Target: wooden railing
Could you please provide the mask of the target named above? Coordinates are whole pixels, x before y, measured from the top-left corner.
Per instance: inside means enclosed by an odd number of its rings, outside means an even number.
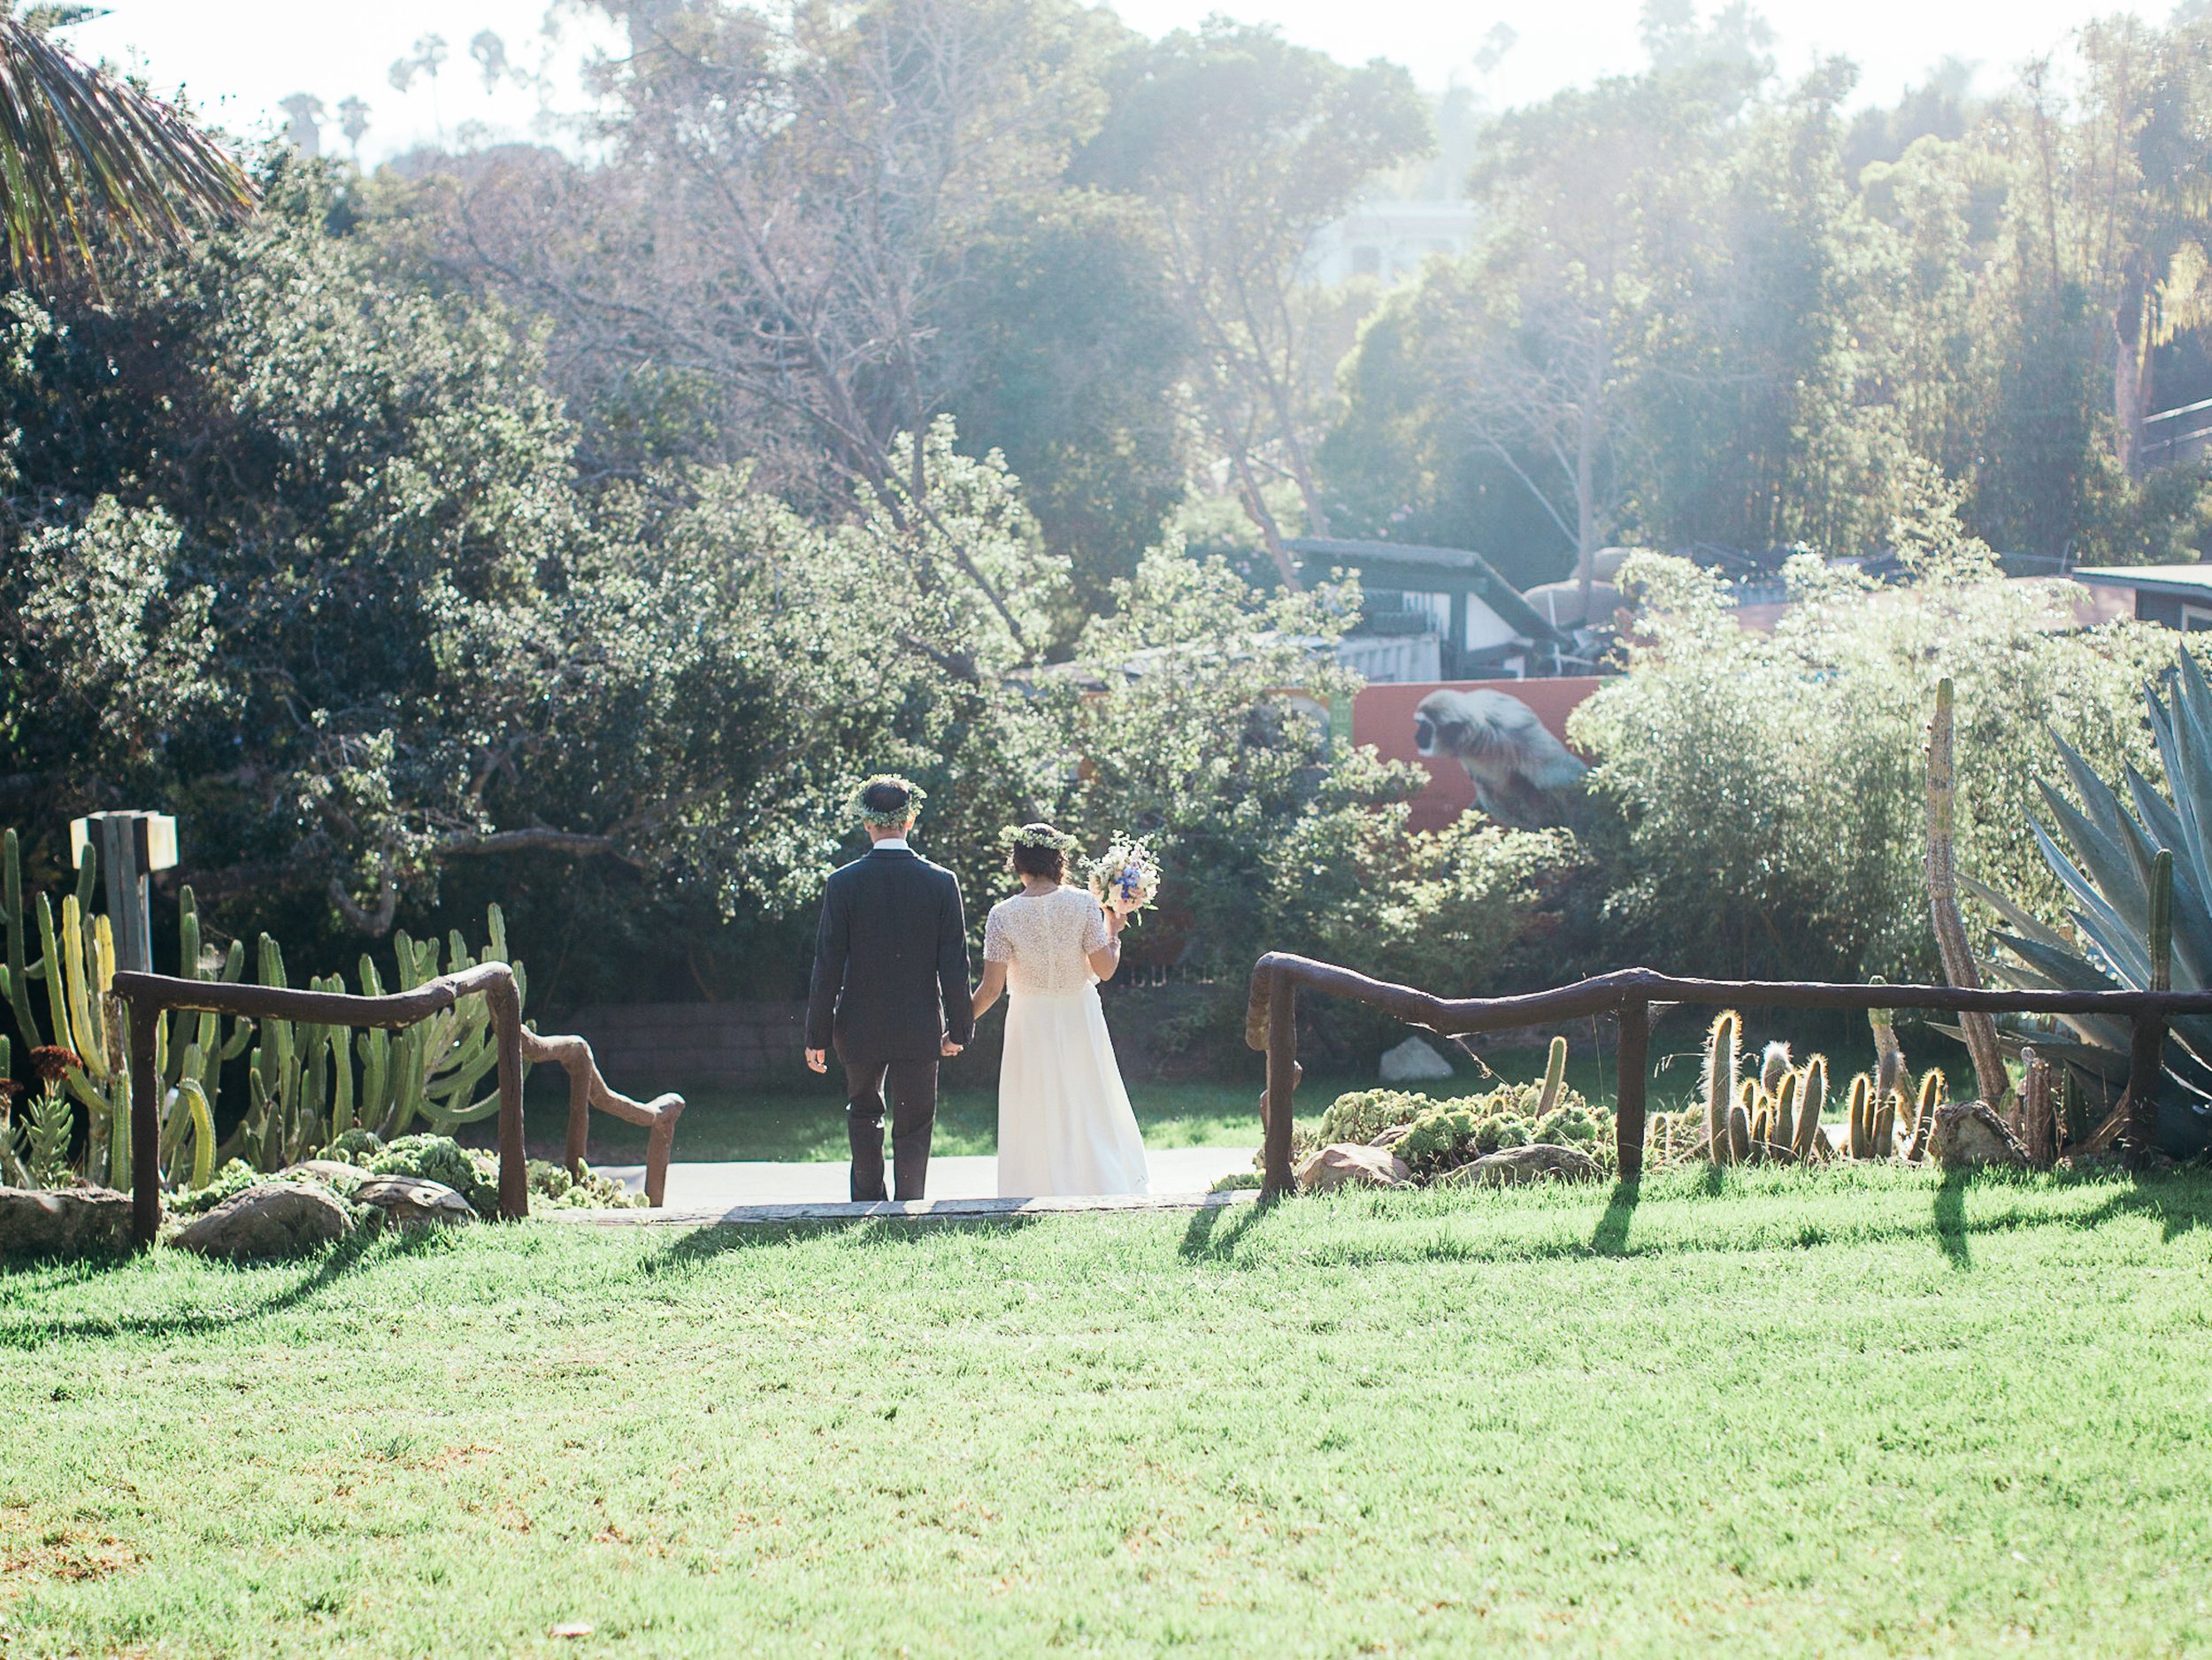
[[[117,971],[111,988],[129,1010],[134,1238],[141,1244],[152,1242],[163,1217],[159,1161],[160,1082],[155,1055],[158,1017],[167,1010],[398,1031],[452,1007],[465,996],[481,995],[487,1001],[496,1048],[498,1207],[502,1218],[520,1219],[529,1213],[521,1082],[524,1060],[557,1064],[569,1072],[572,1096],[565,1150],[572,1171],[584,1160],[588,1111],[595,1107],[649,1129],[645,1187],[649,1203],[661,1204],[675,1125],[686,1105],[681,1095],[667,1095],[643,1104],[612,1091],[600,1076],[587,1043],[576,1037],[541,1038],[521,1025],[518,993],[512,969],[505,963],[489,962],[405,991],[373,996],[186,979],[135,971]]]
[[[1267,1055],[1267,1084],[1263,1104],[1263,1196],[1285,1194],[1292,1187],[1293,1094],[1299,1079],[1295,1030],[1296,995],[1301,988],[1369,1004],[1406,1022],[1448,1036],[1536,1026],[1612,1012],[1617,1018],[1617,1149],[1620,1179],[1632,1181],[1640,1176],[1646,1127],[1649,1028],[1654,1003],[1855,1011],[1913,1009],[2037,1015],[2099,1014],[2133,1022],[2128,1085],[2113,1114],[2131,1159],[2139,1160],[2149,1153],[2155,1129],[2155,1101],[2169,1018],[2177,1013],[2212,1013],[2212,991],[2084,991],[1961,988],[1948,986],[1711,980],[1671,977],[1642,968],[1626,969],[1548,991],[1489,998],[1447,999],[1294,955],[1270,952],[1255,964],[1248,1011],[1247,1045]]]

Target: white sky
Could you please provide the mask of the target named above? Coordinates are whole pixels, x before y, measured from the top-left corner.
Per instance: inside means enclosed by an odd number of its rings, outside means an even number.
[[[481,29],[501,35],[511,60],[552,72],[557,107],[577,106],[573,64],[590,45],[618,38],[580,0],[554,0],[555,38],[547,37],[548,0],[380,0],[370,5],[325,0],[105,0],[110,13],[71,32],[75,49],[135,65],[165,93],[182,88],[198,106],[233,131],[260,136],[281,125],[278,103],[296,91],[319,96],[332,114],[327,142],[336,147],[335,109],[349,95],[372,106],[363,158],[373,160],[475,121],[502,138],[530,135],[539,98],[510,84],[488,96],[467,46]],[[1125,0],[1117,9],[1131,25],[1156,35],[1214,12],[1279,24],[1289,37],[1353,62],[1380,56],[1406,65],[1427,88],[1476,79],[1470,62],[1494,23],[1510,26],[1519,39],[1482,88],[1494,104],[1520,104],[1637,64],[1639,0],[1483,0],[1467,5],[1423,0]],[[2129,8],[2162,20],[2170,8],[2162,2],[2138,7],[2078,0],[1768,0],[1758,8],[1778,32],[1781,66],[1793,72],[1821,53],[1843,53],[1862,65],[1861,97],[1887,101],[1948,54],[1978,65],[1981,85],[2000,85],[2024,59],[2057,49],[2089,17]],[[388,81],[389,66],[427,35],[443,36],[450,56],[436,81],[398,93]]]

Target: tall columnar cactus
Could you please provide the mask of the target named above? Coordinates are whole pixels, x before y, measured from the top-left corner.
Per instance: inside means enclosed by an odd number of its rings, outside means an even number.
[[[1709,1033],[1701,1087],[1705,1100],[1708,1157],[1716,1164],[1732,1162],[1732,1142],[1729,1120],[1737,1096],[1740,1060],[1741,1017],[1732,1009],[1717,1017]]]
[[[1939,1068],[1932,1067],[1922,1077],[1916,1093],[1915,1112],[1905,1151],[1906,1160],[1916,1162],[1926,1157],[1931,1144],[1936,1111],[1947,1103],[1947,1081]]]
[[[1771,1130],[1768,1139],[1777,1146],[1793,1149],[1795,1144],[1796,1111],[1799,1095],[1804,1080],[1799,1070],[1792,1069],[1785,1072],[1779,1080],[1773,1095]]]
[[[0,835],[0,923],[4,925],[7,935],[3,990],[27,1050],[45,1041],[33,1011],[29,991],[30,981],[43,978],[47,970],[43,957],[35,965],[27,961],[27,921],[22,893],[19,836],[12,826]]]
[[[2047,1170],[2055,1163],[2059,1134],[2053,1068],[2030,1047],[2022,1051],[2024,1072],[2020,1094],[2022,1103],[2022,1139],[2031,1164]]]
[[[1540,1119],[1555,1109],[1563,1087],[1568,1047],[1566,1038],[1555,1034],[1550,1041],[1546,1073],[1533,1115]]]
[[[1793,1148],[1801,1160],[1809,1159],[1826,1150],[1821,1134],[1821,1123],[1825,1112],[1829,1090],[1829,1067],[1825,1056],[1817,1053],[1809,1057],[1803,1069]]]
[[[1873,1080],[1863,1072],[1853,1078],[1847,1099],[1846,1156],[1854,1160],[1870,1157],[1874,1126]]]
[[[1745,1163],[1750,1156],[1752,1141],[1751,1112],[1756,1098],[1756,1082],[1751,1079],[1740,1082],[1737,1099],[1731,1110],[1728,1119],[1728,1162],[1738,1164]]]
[[[1946,977],[1955,988],[1978,988],[1982,983],[1958,903],[1955,849],[1955,777],[1954,761],[1954,686],[1947,676],[1939,681],[1930,725],[1926,765],[1928,811],[1927,883],[1932,923]],[[2008,1077],[1993,1018],[1985,1012],[1965,1011],[1959,1023],[1974,1064],[1983,1100],[1994,1103],[2007,1087]]]

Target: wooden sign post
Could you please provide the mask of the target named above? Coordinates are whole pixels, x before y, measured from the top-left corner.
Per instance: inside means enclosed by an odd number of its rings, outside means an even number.
[[[174,867],[178,860],[175,819],[170,816],[138,811],[96,813],[71,823],[73,862],[80,869],[96,840],[104,881],[107,911],[114,934],[118,968],[152,972],[149,876],[153,872]]]

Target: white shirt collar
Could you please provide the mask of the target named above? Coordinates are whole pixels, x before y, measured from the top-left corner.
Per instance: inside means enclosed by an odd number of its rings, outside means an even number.
[[[903,837],[890,837],[876,841],[872,847],[872,851],[910,851],[909,844]]]

